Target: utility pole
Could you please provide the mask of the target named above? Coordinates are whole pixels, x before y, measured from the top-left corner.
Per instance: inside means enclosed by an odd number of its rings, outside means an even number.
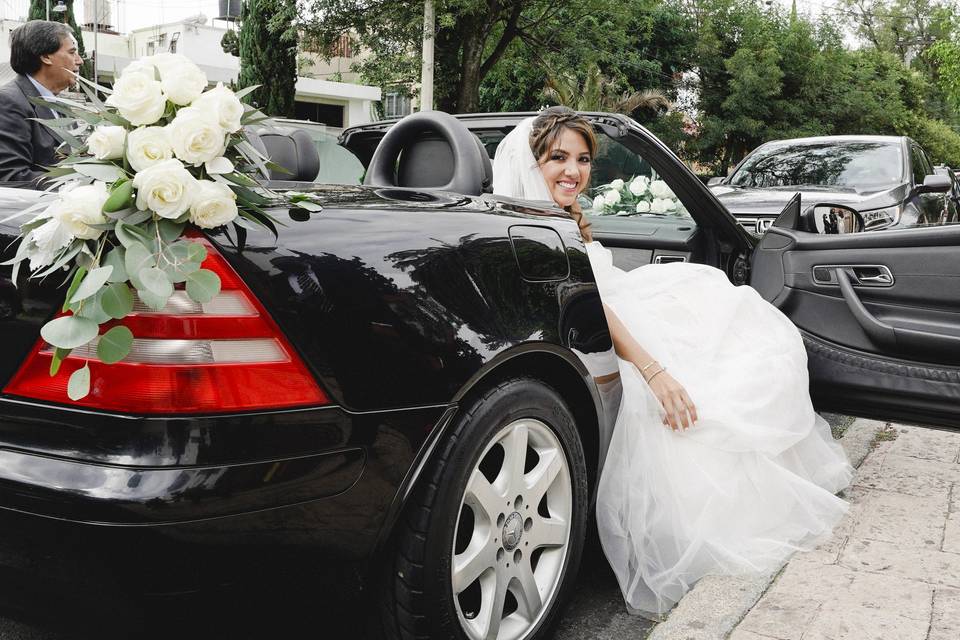
[[[99,20],[99,0],[94,0],[94,19],[93,23],[94,33],[93,69],[93,82],[98,84],[98,42]]]
[[[435,11],[434,0],[424,0],[424,27],[422,49],[422,71],[421,80],[420,111],[433,110],[434,60]]]

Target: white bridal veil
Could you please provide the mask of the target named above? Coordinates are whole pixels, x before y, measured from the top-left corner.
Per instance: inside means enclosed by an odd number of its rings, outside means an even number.
[[[496,151],[493,163],[493,194],[517,198],[554,202],[529,144],[529,140],[534,116],[523,120],[502,140]]]

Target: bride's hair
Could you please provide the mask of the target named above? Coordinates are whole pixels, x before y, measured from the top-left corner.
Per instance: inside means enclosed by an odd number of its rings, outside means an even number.
[[[584,139],[587,145],[591,159],[595,157],[597,149],[597,140],[592,126],[589,121],[568,107],[562,106],[554,106],[542,110],[533,122],[529,141],[530,147],[538,163],[543,156],[549,152],[564,129],[570,129],[580,134]],[[592,241],[590,225],[583,213],[579,203],[576,199],[566,210],[570,213],[579,226],[581,234],[586,241]]]

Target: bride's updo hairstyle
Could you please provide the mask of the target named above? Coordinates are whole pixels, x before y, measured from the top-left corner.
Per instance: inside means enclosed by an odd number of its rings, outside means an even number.
[[[563,106],[554,106],[542,110],[533,122],[529,141],[530,147],[537,162],[552,149],[564,128],[570,129],[578,133],[584,138],[591,157],[595,157],[598,145],[594,131],[590,122],[570,108]],[[584,240],[588,242],[592,240],[590,225],[583,213],[579,203],[576,200],[566,209],[577,223]],[[584,190],[588,185],[583,185]]]

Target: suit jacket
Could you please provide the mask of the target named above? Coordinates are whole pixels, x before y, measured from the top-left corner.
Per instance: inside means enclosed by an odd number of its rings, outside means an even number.
[[[54,116],[49,109],[33,105],[27,98],[40,96],[37,89],[26,76],[19,74],[15,79],[0,87],[0,186],[37,188],[37,179],[45,173],[43,167],[56,164],[55,150],[61,142],[50,129],[38,122],[26,119],[36,117],[48,120]]]

